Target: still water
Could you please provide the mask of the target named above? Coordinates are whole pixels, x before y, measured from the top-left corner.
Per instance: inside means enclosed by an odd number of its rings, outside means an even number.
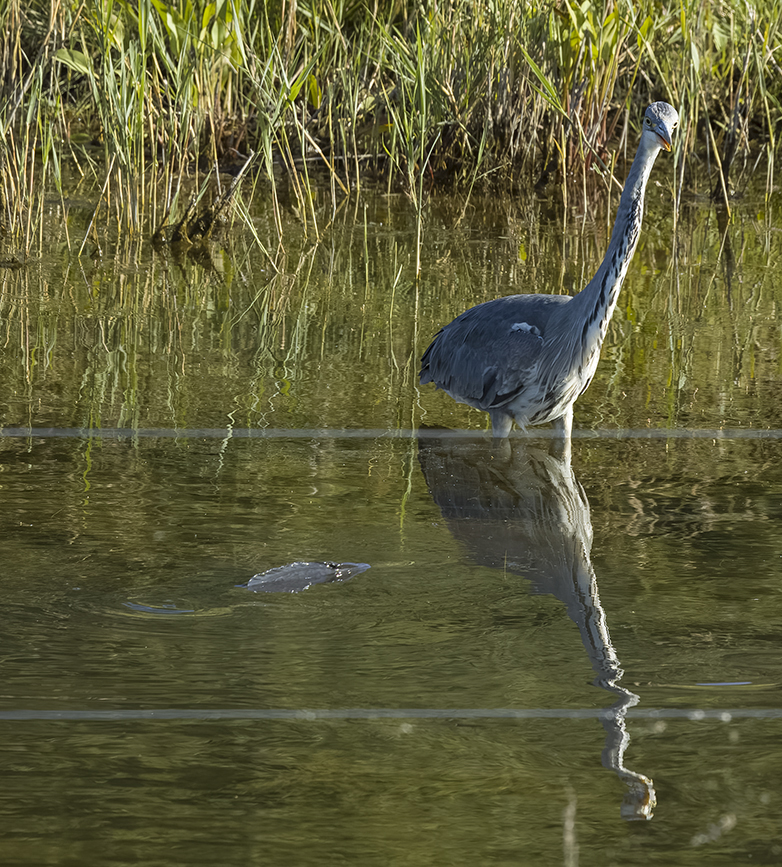
[[[0,271],[0,574],[4,611],[0,662],[0,861],[5,865],[263,864],[520,865],[782,863],[778,802],[782,763],[780,648],[782,633],[782,391],[780,385],[780,239],[771,214],[747,200],[723,229],[707,202],[687,196],[676,228],[670,214],[670,185],[664,173],[649,195],[648,219],[593,385],[576,407],[572,468],[550,454],[545,430],[494,449],[485,434],[486,418],[417,383],[417,360],[437,329],[470,304],[513,291],[574,291],[593,271],[607,239],[603,205],[587,220],[532,202],[431,200],[427,211],[420,282],[414,280],[416,226],[410,205],[394,195],[365,195],[334,214],[319,202],[319,237],[295,228],[272,264],[239,228],[197,257],[154,253],[146,240],[105,237],[76,256],[95,201],[54,199],[39,255],[23,269]],[[240,586],[258,572],[299,560],[353,561],[372,566],[349,580],[285,594],[252,593]],[[273,250],[272,216],[259,206],[256,230]]]

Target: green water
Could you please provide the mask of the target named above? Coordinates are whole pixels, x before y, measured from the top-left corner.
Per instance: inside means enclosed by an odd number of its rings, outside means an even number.
[[[10,865],[483,864],[782,864],[782,837],[775,808],[782,765],[782,703],[779,660],[782,635],[782,403],[780,387],[780,240],[771,216],[747,198],[724,234],[707,202],[686,201],[674,232],[664,175],[651,190],[645,231],[604,348],[596,380],[576,406],[573,474],[546,453],[547,439],[514,440],[507,452],[492,452],[488,440],[416,438],[419,425],[484,431],[486,418],[417,383],[417,360],[438,328],[470,304],[519,290],[571,291],[593,271],[607,239],[604,214],[583,221],[532,201],[432,199],[427,210],[420,283],[414,281],[416,225],[404,198],[367,194],[330,217],[328,201],[318,202],[321,238],[296,229],[295,214],[275,271],[240,229],[199,257],[155,253],[144,239],[113,240],[111,224],[81,260],[75,255],[92,211],[89,201],[53,202],[39,253],[24,269],[0,271],[0,577],[4,606],[0,659],[0,862]],[[264,569],[303,559],[368,562],[372,568],[345,583],[319,585],[299,594],[255,594],[237,586]],[[271,250],[272,216],[259,205],[255,229]]]

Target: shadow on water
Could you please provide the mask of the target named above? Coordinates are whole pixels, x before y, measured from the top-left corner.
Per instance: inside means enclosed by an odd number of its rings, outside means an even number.
[[[620,809],[624,819],[651,819],[656,802],[653,780],[624,766],[624,754],[631,740],[626,728],[626,712],[640,701],[640,697],[620,685],[623,673],[608,631],[606,614],[599,597],[596,577],[590,556],[593,534],[588,500],[571,467],[569,459],[532,448],[519,441],[460,440],[431,437],[431,431],[419,438],[419,460],[430,492],[454,537],[464,544],[475,563],[519,575],[531,582],[533,593],[551,594],[564,603],[568,614],[579,628],[585,649],[596,675],[594,683],[617,698],[614,704],[600,715],[607,734],[601,763],[615,772],[628,788]]]

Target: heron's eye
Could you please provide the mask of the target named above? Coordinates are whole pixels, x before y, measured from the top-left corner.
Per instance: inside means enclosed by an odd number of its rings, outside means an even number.
[[[651,125],[651,119],[648,117],[646,117],[645,120],[646,125],[649,126]]]

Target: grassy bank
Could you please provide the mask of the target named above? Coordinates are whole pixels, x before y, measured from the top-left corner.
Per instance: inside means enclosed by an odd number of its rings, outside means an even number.
[[[678,176],[686,182],[692,168],[707,169],[711,193],[724,202],[757,168],[766,173],[767,191],[772,189],[782,93],[782,0],[762,2],[605,2],[482,0],[417,3],[406,0],[224,0],[166,4],[163,0],[1,1],[2,224],[13,245],[29,250],[41,221],[42,190],[49,181],[61,190],[64,164],[101,181],[101,205],[124,231],[147,231],[175,221],[188,241],[202,229],[193,215],[199,195],[226,195],[209,177],[246,170],[241,192],[231,197],[240,214],[259,189],[276,203],[281,182],[294,199],[304,230],[316,239],[325,228],[316,221],[310,192],[313,183],[328,184],[333,208],[365,183],[381,183],[406,190],[420,216],[426,196],[441,185],[543,188],[558,181],[566,192],[610,184],[615,159],[634,149],[641,111],[652,99],[666,99],[679,108],[684,123],[677,142]]]

